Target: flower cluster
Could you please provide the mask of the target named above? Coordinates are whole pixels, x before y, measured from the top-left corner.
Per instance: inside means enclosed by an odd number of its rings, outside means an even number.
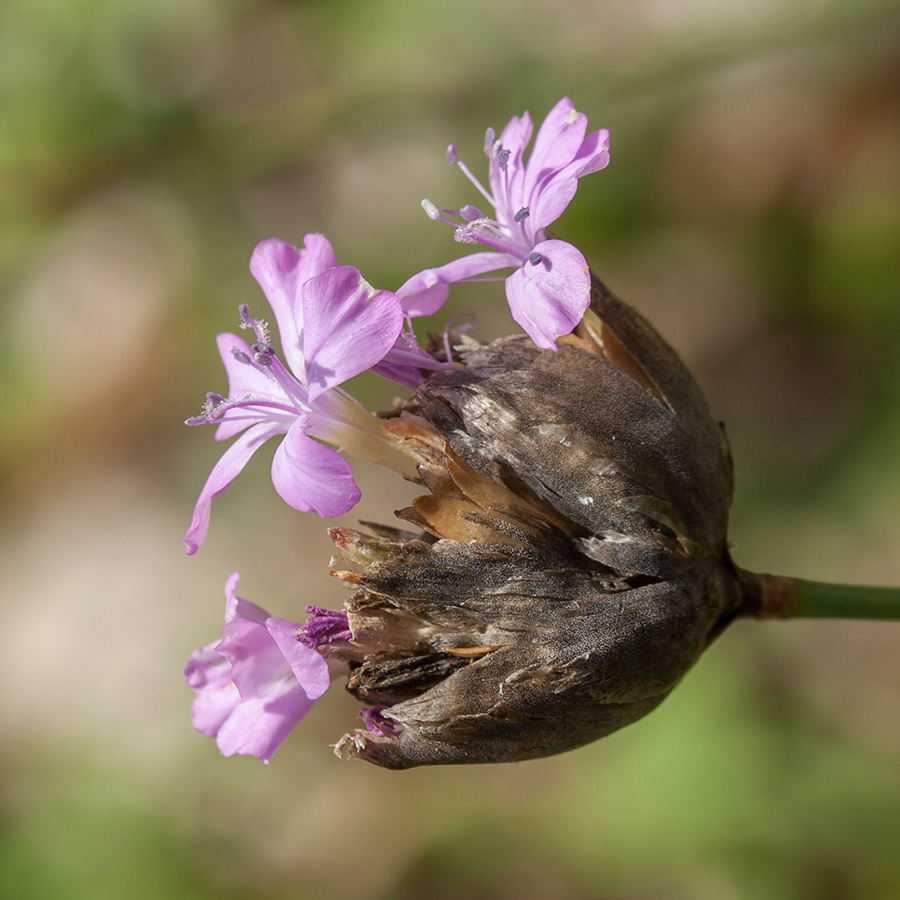
[[[485,189],[450,147],[446,158],[459,166],[492,209],[489,216],[472,204],[453,212],[422,201],[428,216],[454,226],[456,240],[488,248],[414,275],[395,291],[374,289],[353,266],[338,265],[331,244],[320,234],[307,234],[300,249],[275,238],[261,242],[252,255],[250,269],[268,301],[277,326],[281,350],[273,344],[268,325],[242,304],[238,315],[249,340],[227,332],[216,339],[228,380],[228,394],[209,393],[201,414],[188,420],[189,425],[216,424],[215,440],[235,439],[213,468],[199,495],[184,541],[188,554],[197,553],[208,532],[212,500],[227,488],[261,446],[271,438],[282,437],[270,469],[275,491],[293,508],[329,518],[349,511],[361,496],[344,454],[384,465],[412,481],[423,482],[421,468],[444,442],[414,416],[377,418],[341,387],[351,378],[369,370],[414,391],[431,375],[461,368],[461,356],[449,333],[426,350],[417,341],[412,321],[438,311],[451,285],[510,268],[505,290],[513,317],[538,347],[556,351],[558,339],[575,329],[590,303],[591,279],[584,256],[574,247],[546,231],[573,199],[579,178],[607,166],[609,135],[604,129],[587,134],[587,120],[565,97],[551,110],[538,131],[528,157],[533,126],[527,112],[511,120],[499,136],[490,128],[485,138],[489,186]],[[303,626],[268,616],[262,609],[236,596],[237,574],[226,585],[226,621],[221,640],[192,653],[184,673],[196,696],[192,713],[197,731],[216,738],[222,754],[251,753],[267,762],[290,730],[325,691],[333,675],[353,654],[333,652],[356,638],[345,613],[329,613],[309,606],[310,617]],[[380,711],[387,705],[378,703],[361,714],[369,732],[382,736],[396,733],[396,725]]]

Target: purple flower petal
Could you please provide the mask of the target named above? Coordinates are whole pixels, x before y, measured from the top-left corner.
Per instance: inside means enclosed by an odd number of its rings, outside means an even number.
[[[237,618],[223,627],[220,643],[216,647],[217,652],[229,662],[231,669],[231,679],[237,687],[242,701],[267,698],[275,689],[273,685],[293,676],[279,649],[272,639],[264,623],[242,618]]]
[[[330,517],[342,514],[352,508],[359,501],[360,493],[353,479],[351,467],[337,452],[314,441],[305,435],[306,421],[300,418],[290,429],[275,454],[272,465],[272,481],[279,495],[291,506],[302,511],[312,511],[323,517]]]
[[[212,500],[226,489],[243,468],[252,456],[269,438],[284,432],[286,426],[280,420],[256,424],[238,437],[236,441],[225,451],[213,468],[200,494],[195,507],[190,527],[182,539],[188,555],[193,555],[198,551],[204,540],[209,528],[210,510]]]
[[[274,685],[267,697],[255,697],[241,702],[219,729],[216,740],[221,754],[227,757],[236,754],[244,754],[256,756],[267,764],[275,752],[297,724],[312,708],[316,701],[308,697],[302,690],[298,690],[296,681],[291,678]]]
[[[323,392],[368,369],[383,358],[392,347],[402,328],[403,316],[397,297],[389,291],[375,291],[362,277],[358,270],[348,265],[331,268],[307,281],[302,290],[302,312],[303,318],[302,351],[307,367],[305,372],[309,391],[309,401],[313,402]]]
[[[231,679],[229,662],[215,649],[218,642],[214,642],[191,653],[184,668],[184,675],[187,683],[196,693],[191,707],[193,727],[200,733],[208,737],[214,737],[224,722],[232,713],[240,701],[240,694]]]
[[[609,133],[605,128],[592,133],[585,138],[572,160],[557,171],[548,173],[534,187],[529,201],[533,229],[538,230],[545,228],[557,219],[568,206],[577,190],[578,179],[583,176],[605,168],[609,162]]]
[[[509,165],[517,166],[521,165],[524,152],[531,138],[533,131],[533,125],[529,114],[526,110],[521,117],[514,116],[503,129],[500,136],[500,143],[503,148],[510,151]]]
[[[601,129],[587,135],[572,164],[575,169],[575,175],[579,178],[586,175],[591,174],[604,168],[609,164],[609,151],[610,137],[608,129]]]
[[[561,170],[571,162],[578,152],[583,142],[587,124],[587,116],[577,112],[568,97],[564,97],[553,107],[544,120],[536,136],[534,145],[528,160],[524,188],[526,196],[530,199],[534,190],[541,185],[548,175]]]
[[[528,263],[508,277],[506,283],[507,296],[514,319],[528,334],[537,346],[547,349],[555,349],[558,337],[571,331],[580,320],[590,301],[590,277],[587,264],[582,254],[572,245],[562,241],[552,240],[537,244],[534,251],[541,256],[538,265]]]
[[[403,330],[391,349],[382,361],[371,367],[371,371],[376,374],[415,391],[420,385],[422,380],[421,370],[436,371],[452,369],[454,364],[439,361],[425,352],[417,343],[413,334]]]
[[[398,290],[397,295],[406,314],[412,317],[431,314],[437,310],[447,297],[449,284],[458,282],[500,269],[518,266],[521,261],[512,254],[487,251],[473,253],[451,261],[440,267],[422,270],[411,278]]]
[[[515,213],[521,206],[526,205],[524,186],[526,167],[523,157],[533,132],[533,125],[529,114],[526,110],[521,117],[513,117],[501,133],[500,144],[502,150],[510,153],[502,167],[498,158],[491,156],[489,167],[489,181],[495,202],[495,210],[498,220],[510,226]]]
[[[300,249],[276,238],[264,240],[255,249],[250,262],[250,270],[264,292],[275,315],[286,362],[295,373],[302,373],[305,368],[301,339],[303,324],[303,311],[301,307],[301,288],[306,281],[337,264],[331,245],[321,234],[307,234],[304,238],[304,248]]]
[[[542,230],[557,220],[569,205],[577,191],[578,181],[576,177],[566,178],[555,178],[534,197],[530,209],[533,229],[535,233],[545,234]]]
[[[304,644],[297,638],[302,627],[281,618],[271,617],[265,622],[265,627],[277,646],[283,658],[289,665],[295,678],[305,693],[312,701],[322,696],[330,685],[330,676],[326,660],[317,650]]]
[[[236,595],[236,590],[241,576],[236,570],[229,578],[226,583],[225,590],[226,602],[225,623],[229,624],[239,618],[244,618],[263,624],[270,615],[263,609],[250,601]]]

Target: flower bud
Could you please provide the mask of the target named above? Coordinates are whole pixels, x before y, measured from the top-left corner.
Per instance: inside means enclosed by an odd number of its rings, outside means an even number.
[[[392,414],[385,426],[416,449],[423,462],[418,472],[430,492],[396,515],[414,527],[409,531],[375,526],[371,535],[344,528],[331,530],[342,568],[336,573],[357,588],[345,605],[354,640],[334,652],[350,664],[349,691],[397,727],[347,734],[336,750],[392,769],[439,763],[500,762],[551,755],[593,741],[645,715],[665,698],[707,646],[737,613],[742,597],[725,538],[734,477],[727,442],[685,365],[642,317],[593,280],[591,307],[574,333],[561,339],[558,352],[540,349],[525,337],[507,337],[481,347],[470,343],[460,349],[462,368],[428,375],[413,398]]]

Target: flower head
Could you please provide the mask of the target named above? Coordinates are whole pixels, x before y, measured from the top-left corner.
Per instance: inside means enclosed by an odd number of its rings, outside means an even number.
[[[307,714],[329,686],[331,677],[325,656],[329,644],[350,637],[346,615],[310,608],[310,619],[303,626],[269,615],[258,606],[235,595],[240,573],[234,572],[227,581],[225,623],[220,640],[193,651],[184,668],[185,679],[195,693],[192,716],[195,729],[206,736],[216,738],[221,755],[247,754],[256,756],[267,763],[295,725]]]
[[[317,438],[339,446],[353,442],[355,434],[368,432],[369,439],[381,437],[372,417],[338,385],[376,365],[390,353],[401,331],[404,316],[394,293],[374,290],[353,266],[336,266],[331,245],[323,236],[307,234],[303,250],[273,238],[260,243],[251,258],[250,269],[269,301],[280,331],[284,363],[270,343],[266,324],[251,317],[246,306],[241,307],[241,327],[251,330],[256,340],[250,345],[235,334],[220,334],[216,340],[229,380],[229,395],[209,394],[203,415],[188,420],[188,424],[218,423],[217,441],[240,435],[215,465],[197,501],[190,528],[183,539],[189,554],[197,552],[207,533],[212,499],[226,489],[260,446],[273,436],[285,435],[272,460],[272,481],[278,493],[291,507],[325,516],[341,515],[355,505],[360,495],[349,464],[334,450],[311,438]]]
[[[580,320],[590,301],[590,277],[584,256],[571,244],[552,238],[546,230],[563,212],[576,193],[578,178],[604,168],[609,162],[609,133],[602,129],[586,135],[587,117],[575,110],[569,98],[562,98],[550,112],[540,127],[527,162],[524,155],[532,134],[532,125],[528,112],[511,120],[498,138],[492,128],[487,130],[484,149],[489,161],[489,188],[485,188],[459,159],[454,146],[448,148],[447,160],[458,165],[493,209],[493,215],[485,215],[477,206],[467,204],[457,211],[442,210],[428,200],[422,202],[428,217],[454,225],[456,240],[490,248],[416,274],[398,292],[405,307],[421,314],[434,311],[446,297],[448,284],[469,279],[504,268],[516,269],[506,280],[506,293],[512,315],[538,346],[554,350],[557,337],[570,332]]]

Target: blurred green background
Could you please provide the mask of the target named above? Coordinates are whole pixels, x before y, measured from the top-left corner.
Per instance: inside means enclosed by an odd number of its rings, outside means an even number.
[[[197,558],[185,559],[180,543],[197,493],[220,450],[209,431],[182,427],[208,391],[226,387],[212,336],[235,327],[238,302],[265,309],[246,264],[255,243],[273,234],[295,243],[319,230],[378,287],[395,288],[414,271],[453,257],[451,231],[424,218],[421,197],[452,207],[475,199],[464,177],[442,159],[449,141],[480,174],[483,130],[527,109],[539,120],[564,93],[612,136],[612,165],[586,181],[555,232],[579,245],[607,285],[646,313],[689,362],[731,435],[739,476],[732,535],[743,566],[824,580],[900,584],[900,7],[889,0],[581,0],[436,3],[425,0],[5,0],[0,8],[0,412],[0,572],[0,899],[187,898],[685,900],[898,898],[900,888],[900,625],[850,622],[739,623],[728,631],[657,713],[596,745],[553,759],[522,764],[391,773],[334,758],[328,746],[354,725],[357,703],[333,690],[266,767],[251,758],[220,759],[213,744],[192,732],[181,668],[187,654],[219,633],[225,577],[240,568],[243,595],[290,619],[308,602],[338,607],[344,588],[326,575],[330,550],[322,521],[289,510],[272,491],[264,452],[215,505],[210,536]],[[343,521],[386,519],[412,496],[409,487],[359,466],[364,503]],[[483,338],[512,329],[496,287],[456,290],[449,312],[477,305]],[[389,406],[394,388],[363,382],[367,402]]]

